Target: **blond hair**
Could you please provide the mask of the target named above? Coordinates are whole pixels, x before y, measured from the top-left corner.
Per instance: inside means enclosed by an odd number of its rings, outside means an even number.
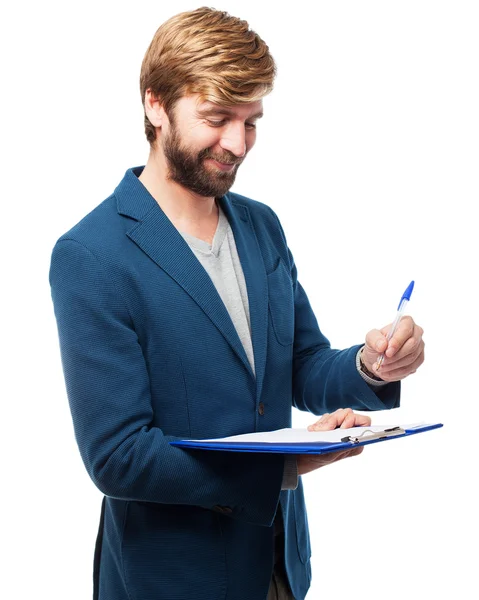
[[[255,32],[250,29],[248,23],[225,12],[206,7],[202,7],[193,11],[180,13],[163,23],[156,32],[147,50],[142,63],[140,78],[140,87],[143,105],[146,91],[150,88],[155,98],[159,99],[168,115],[183,95],[199,94],[202,101],[207,100],[225,106],[254,102],[271,92],[276,71],[276,65],[267,45]],[[147,139],[151,146],[156,139],[156,130],[145,114],[144,122]]]

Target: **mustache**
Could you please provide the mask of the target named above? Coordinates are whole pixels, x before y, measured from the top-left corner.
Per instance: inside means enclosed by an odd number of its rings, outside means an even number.
[[[244,158],[239,159],[232,153],[228,152],[225,154],[219,155],[211,153],[207,148],[199,153],[199,159],[205,159],[207,158],[215,160],[224,164],[233,165],[238,165],[243,162]]]

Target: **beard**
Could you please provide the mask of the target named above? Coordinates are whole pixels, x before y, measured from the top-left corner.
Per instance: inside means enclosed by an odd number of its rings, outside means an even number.
[[[173,181],[199,195],[205,197],[220,197],[227,193],[234,183],[238,167],[245,158],[239,158],[228,150],[221,154],[214,154],[209,147],[196,153],[182,145],[179,133],[172,120],[170,131],[163,141],[163,149],[169,169],[168,179]],[[210,169],[204,164],[207,157],[226,164],[235,164],[234,168],[227,172],[216,169]]]

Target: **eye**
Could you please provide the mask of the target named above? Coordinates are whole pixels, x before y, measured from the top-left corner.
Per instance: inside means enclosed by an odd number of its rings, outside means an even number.
[[[226,122],[226,120],[213,120],[207,119],[207,122],[210,126],[215,127],[219,127],[223,126]]]
[[[224,126],[227,122],[227,120],[225,119],[220,120],[206,119],[206,121],[210,127],[220,127]],[[245,128],[249,130],[253,130],[256,129],[256,123],[245,123]]]

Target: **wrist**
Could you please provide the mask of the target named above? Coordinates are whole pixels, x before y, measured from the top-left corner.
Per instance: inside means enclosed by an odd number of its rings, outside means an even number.
[[[360,371],[365,375],[371,379],[378,382],[382,382],[385,380],[383,380],[379,377],[367,367],[363,359],[363,355],[364,345],[359,352],[359,357],[358,366]]]

